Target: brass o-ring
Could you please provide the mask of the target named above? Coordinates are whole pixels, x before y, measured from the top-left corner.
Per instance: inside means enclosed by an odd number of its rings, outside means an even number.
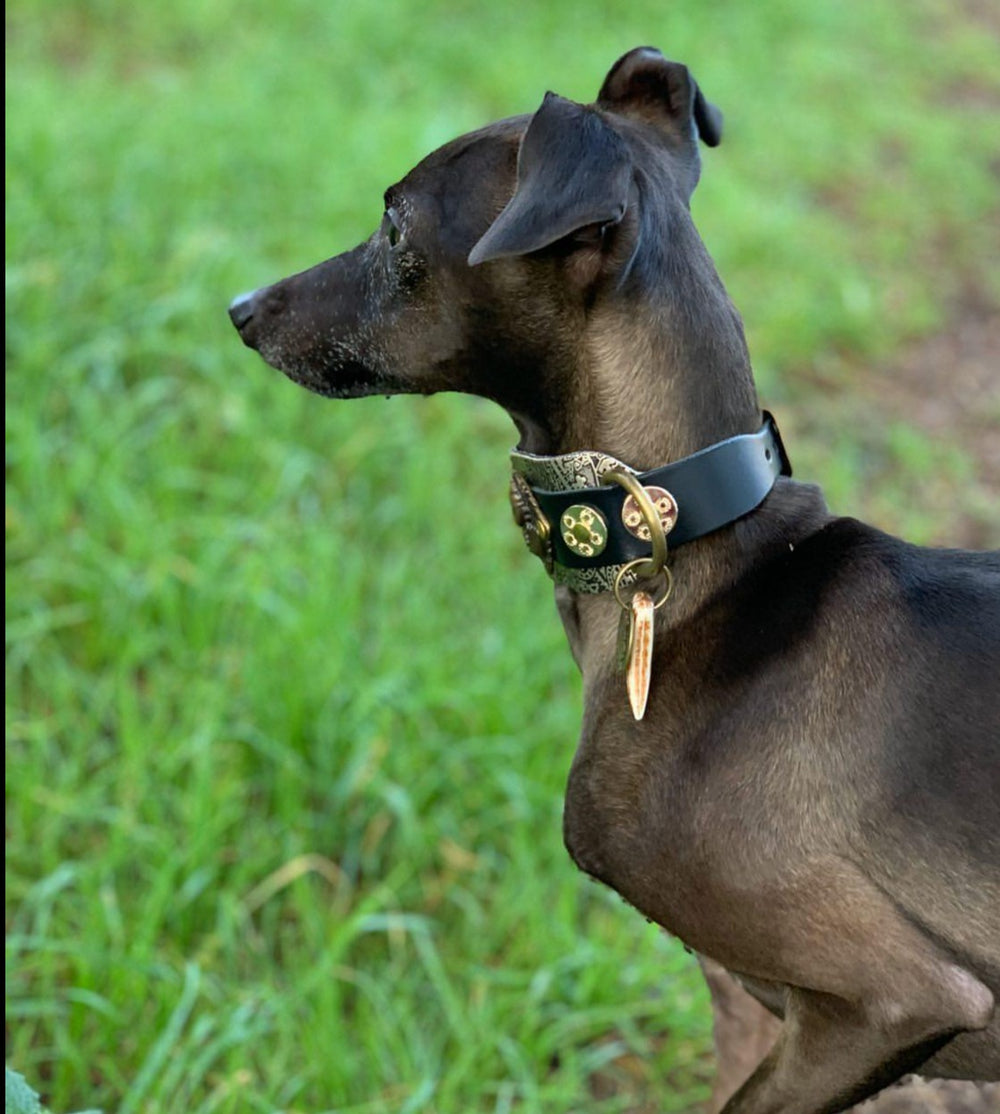
[[[639,558],[622,566],[616,577],[613,590],[616,601],[625,610],[629,610],[629,604],[623,600],[621,592],[621,582],[625,574],[638,566],[648,564],[647,559]],[[664,590],[662,596],[654,602],[654,610],[658,610],[667,600],[671,594],[673,587],[673,577],[669,566],[665,565],[652,575],[664,574]]]
[[[652,577],[665,567],[667,555],[667,542],[660,517],[647,492],[634,474],[618,470],[613,470],[606,473],[602,478],[619,484],[635,499],[650,532],[652,554],[649,559],[641,559],[648,566],[645,576]]]

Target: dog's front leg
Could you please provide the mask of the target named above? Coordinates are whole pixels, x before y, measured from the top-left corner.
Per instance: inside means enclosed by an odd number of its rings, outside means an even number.
[[[708,1114],[719,1114],[726,1102],[748,1078],[774,1044],[780,1030],[781,1022],[747,992],[734,977],[719,964],[703,956],[698,956],[699,962],[711,995],[713,1018],[713,1035],[716,1052],[717,1067]]]
[[[863,1002],[851,1002],[815,991],[791,987],[786,998],[786,1014],[777,1043],[747,1082],[725,1106],[722,1114],[836,1114],[867,1098],[919,1065],[969,1025],[977,1003],[984,1025],[992,1001],[988,991],[970,975],[951,967],[946,986],[928,987],[928,1000],[893,1017],[873,1018],[871,1008]],[[935,1020],[925,1015],[936,1012]]]

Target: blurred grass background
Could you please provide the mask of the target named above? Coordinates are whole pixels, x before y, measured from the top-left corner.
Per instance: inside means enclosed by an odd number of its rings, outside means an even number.
[[[694,215],[746,320],[764,402],[777,412],[800,477],[823,481],[833,506],[925,543],[1000,543],[986,438],[1000,420],[994,393],[942,432],[909,405],[916,393],[947,396],[950,366],[919,370],[922,340],[995,318],[1000,85],[994,8],[942,0],[567,3],[515,6],[457,3],[188,0],[152,7],[107,0],[12,0],[7,6],[7,891],[7,1057],[58,1111],[92,1105],[116,1112],[696,1111],[711,1075],[708,1003],[693,961],[681,947],[576,872],[561,846],[561,794],[579,723],[579,687],[544,577],[509,523],[505,484],[512,429],[502,413],[467,397],[328,403],[297,389],[242,348],[224,313],[229,297],[352,246],[380,219],[382,191],[430,148],[489,119],[534,109],[546,89],[589,101],[618,54],[644,42],[688,63],[728,121],[724,146],[708,154]]]

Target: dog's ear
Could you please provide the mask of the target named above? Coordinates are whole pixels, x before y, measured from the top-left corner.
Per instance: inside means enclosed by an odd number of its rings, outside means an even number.
[[[666,60],[656,48],[642,47],[631,51],[618,60],[609,72],[603,84],[596,103],[602,109],[636,117],[682,136],[691,133],[692,123],[703,142],[712,147],[719,145],[722,133],[722,113],[705,99],[686,65]]]
[[[627,206],[632,174],[631,160],[624,142],[594,110],[548,92],[522,138],[518,157],[517,184],[514,195],[470,253],[469,265],[538,251],[588,226],[612,225],[621,220]]]

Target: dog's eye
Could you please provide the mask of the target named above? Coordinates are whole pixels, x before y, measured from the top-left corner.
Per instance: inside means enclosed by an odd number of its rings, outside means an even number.
[[[399,224],[398,215],[395,209],[390,207],[385,212],[383,223],[384,227],[384,231],[389,243],[390,247],[394,247],[401,242],[403,238],[403,234]]]

